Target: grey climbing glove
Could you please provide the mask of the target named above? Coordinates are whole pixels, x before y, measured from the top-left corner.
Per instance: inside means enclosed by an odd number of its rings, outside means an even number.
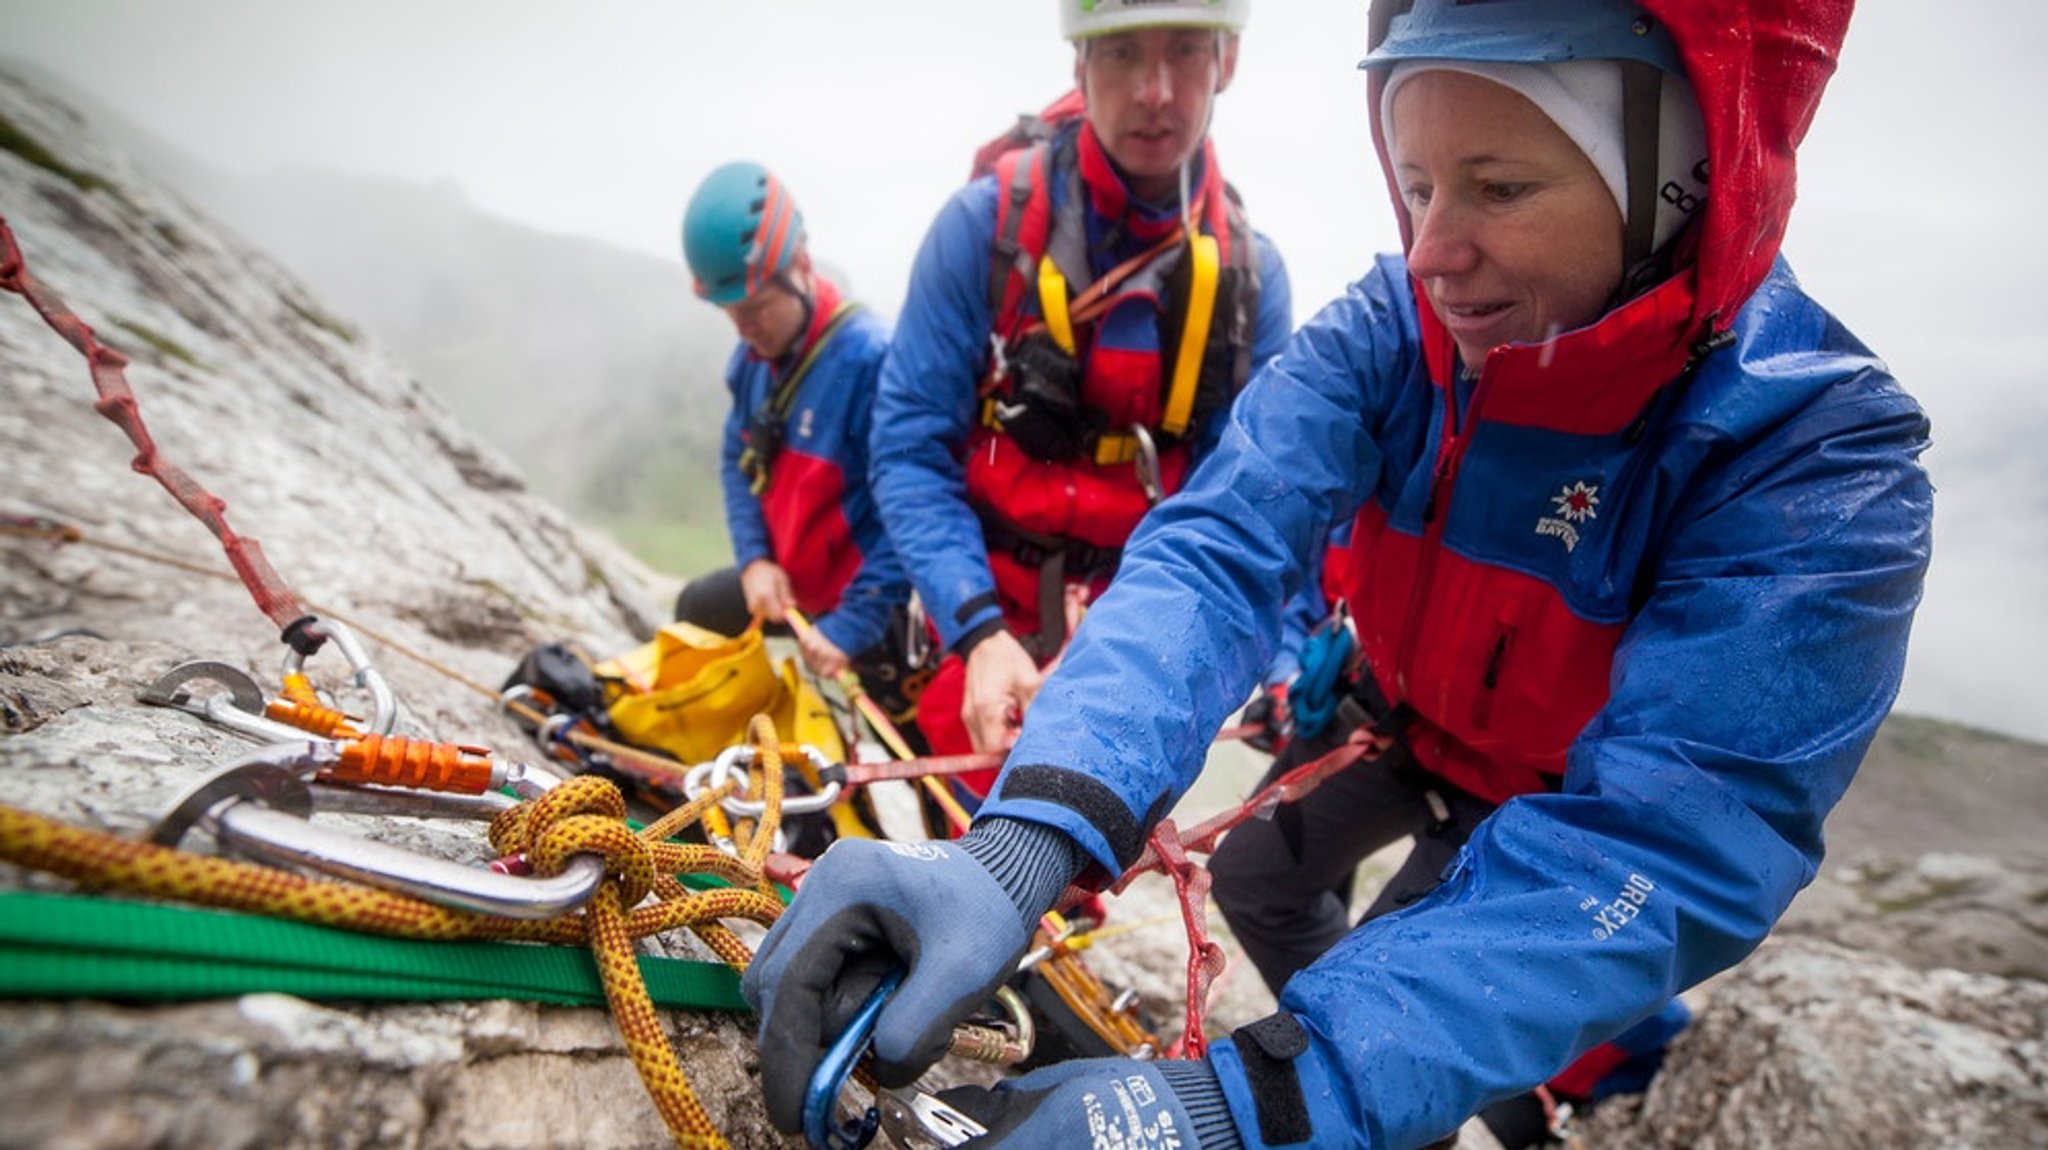
[[[743,977],[741,990],[760,1015],[763,1091],[769,1119],[786,1132],[800,1129],[805,1092],[823,1054],[890,970],[905,969],[908,975],[877,1018],[873,1041],[875,1075],[886,1086],[906,1086],[944,1053],[953,1027],[976,1011],[1015,970],[1038,918],[1082,867],[1082,853],[1063,833],[1038,824],[993,817],[978,821],[961,840],[908,843],[842,838],[817,861]]]

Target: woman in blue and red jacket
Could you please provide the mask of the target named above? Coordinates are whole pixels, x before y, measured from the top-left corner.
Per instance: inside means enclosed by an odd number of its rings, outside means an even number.
[[[779,625],[795,607],[816,624],[798,635],[801,656],[812,672],[829,677],[851,667],[894,714],[906,714],[903,616],[910,584],[887,538],[867,482],[867,448],[877,376],[889,341],[886,324],[851,301],[811,265],[802,215],[785,187],[759,164],[740,161],[713,170],[693,195],[682,224],[684,254],[698,295],[723,309],[741,336],[725,371],[732,402],[723,437],[722,486],[736,566],[691,580],[678,599],[677,618],[732,635],[757,618]]]
[[[771,1116],[787,1114],[816,1050],[891,965],[911,970],[876,1022],[875,1072],[885,1084],[904,1080],[943,1050],[947,1029],[1008,972],[1035,919],[1073,878],[1099,883],[1138,858],[1150,829],[1200,770],[1209,739],[1274,655],[1285,604],[1338,521],[1355,524],[1345,592],[1365,660],[1396,718],[1385,728],[1432,786],[1488,808],[1427,894],[1349,930],[1283,985],[1278,1011],[1188,1061],[1071,1063],[951,1099],[991,1127],[976,1147],[1086,1145],[1092,1128],[1132,1145],[1418,1147],[1453,1134],[1468,1116],[1540,1083],[1755,949],[1821,863],[1824,826],[1895,698],[1931,546],[1926,418],[1876,356],[1802,290],[1778,254],[1793,194],[1793,159],[1847,31],[1848,0],[1490,0],[1378,0],[1370,17],[1369,108],[1406,243],[1306,325],[1239,399],[1216,454],[1134,534],[1119,574],[1036,699],[1000,780],[966,836],[911,852],[842,844],[814,870],[745,978],[780,1064],[763,1075]]]

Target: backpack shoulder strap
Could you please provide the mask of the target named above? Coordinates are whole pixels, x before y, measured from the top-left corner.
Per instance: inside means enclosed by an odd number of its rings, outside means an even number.
[[[1051,221],[1050,193],[1052,147],[1046,142],[1003,155],[995,165],[998,196],[995,236],[989,266],[989,297],[996,333],[1006,336],[1022,311],[1027,292],[1036,291],[1036,266],[1047,245]]]
[[[852,301],[844,301],[838,307],[789,375],[777,387],[770,401],[770,407],[777,418],[786,418],[793,405],[795,395],[825,347],[844,324],[860,310],[860,305]]]

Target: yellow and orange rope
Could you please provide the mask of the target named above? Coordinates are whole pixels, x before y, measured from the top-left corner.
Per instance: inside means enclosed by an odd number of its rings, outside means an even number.
[[[782,905],[761,871],[776,830],[782,798],[780,749],[771,723],[761,715],[750,725],[764,785],[764,812],[757,825],[740,825],[737,856],[709,847],[664,841],[726,797],[733,784],[715,788],[636,833],[627,825],[625,800],[610,781],[583,775],[499,816],[491,825],[490,842],[500,853],[524,853],[538,875],[557,875],[574,854],[597,853],[606,860],[606,880],[582,912],[542,922],[520,921],[442,907],[408,896],[162,847],[64,823],[0,803],[0,859],[95,887],[389,936],[428,940],[493,939],[591,946],[614,1019],[644,1083],[678,1147],[707,1150],[727,1145],[692,1091],[665,1033],[634,957],[635,939],[687,926],[735,970],[744,970],[752,954],[721,920],[739,918],[766,925],[778,918]],[[694,892],[671,876],[679,873],[713,874],[733,886]]]

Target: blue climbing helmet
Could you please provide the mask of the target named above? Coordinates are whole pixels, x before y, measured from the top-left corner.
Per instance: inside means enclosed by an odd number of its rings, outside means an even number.
[[[1584,59],[1635,60],[1666,72],[1684,74],[1676,46],[1665,28],[1631,0],[1375,0],[1369,13],[1368,52],[1358,67],[1367,69],[1420,59],[1537,63]]]
[[[787,269],[807,240],[802,215],[786,188],[759,163],[738,160],[718,167],[704,179],[690,200],[681,225],[683,256],[692,274],[696,295],[718,305],[738,304]]]
[[[1629,298],[1669,273],[1657,256],[1666,241],[1704,201],[1707,180],[1704,132],[1676,42],[1662,23],[1633,0],[1373,0],[1368,19],[1368,52],[1358,66],[1372,74],[1370,98],[1377,126],[1380,95],[1394,66],[1415,60],[1540,66],[1575,61],[1613,61],[1620,67],[1622,132],[1621,155],[1624,186],[1616,190],[1627,225],[1623,248],[1625,277],[1621,298]],[[1683,98],[1666,102],[1666,89],[1683,89]],[[1689,111],[1666,114],[1667,102]]]

